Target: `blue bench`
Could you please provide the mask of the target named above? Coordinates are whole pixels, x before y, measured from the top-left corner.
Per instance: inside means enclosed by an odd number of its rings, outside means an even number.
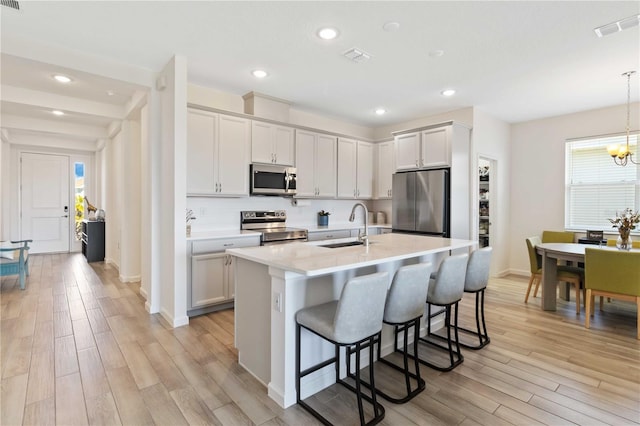
[[[19,275],[20,287],[23,291],[25,288],[25,276],[29,276],[28,261],[28,252],[29,248],[28,243],[33,242],[30,238],[29,240],[22,240],[0,243],[0,276],[13,275]]]

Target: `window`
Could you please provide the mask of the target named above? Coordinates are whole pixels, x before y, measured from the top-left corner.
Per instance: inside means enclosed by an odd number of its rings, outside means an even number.
[[[74,162],[74,187],[75,191],[74,195],[75,201],[75,237],[77,241],[81,241],[81,235],[82,229],[81,225],[84,218],[84,214],[85,210],[84,206],[85,186],[85,167],[83,162]]]
[[[616,165],[606,149],[609,144],[626,144],[626,135],[611,136],[567,141],[566,145],[565,228],[576,230],[584,230],[588,229],[609,231],[614,232],[608,219],[615,217],[615,213],[627,208],[640,211],[640,167],[630,162],[625,166]],[[629,138],[630,149],[634,154],[634,161],[640,161],[638,153],[638,134],[633,134]]]

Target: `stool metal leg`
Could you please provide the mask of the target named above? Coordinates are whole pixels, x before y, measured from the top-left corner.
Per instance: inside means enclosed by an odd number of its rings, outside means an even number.
[[[414,352],[417,353],[420,317],[403,324],[394,324],[394,347],[396,352],[403,354],[403,367],[389,361],[381,356],[380,338],[381,333],[372,344],[377,344],[377,358],[379,362],[403,373],[405,378],[406,396],[396,398],[390,395],[383,390],[376,388],[376,393],[391,402],[399,404],[407,402],[413,398],[425,389],[426,385],[425,381],[421,378],[420,373],[419,362],[415,357],[411,357],[408,352],[408,332],[413,326],[414,330]],[[374,381],[373,370],[370,370],[371,383],[367,383],[364,379],[360,379],[362,385],[370,389],[375,388]],[[403,347],[402,349],[397,346],[398,334],[403,331]],[[416,373],[412,373],[409,369],[409,358],[413,358]],[[373,351],[370,349],[370,369],[373,365]],[[414,390],[410,379],[414,379],[416,383]],[[349,375],[355,380],[355,377],[348,368]]]
[[[461,342],[460,345],[466,349],[477,350],[481,349],[491,342],[487,332],[484,311],[484,301],[485,289],[482,290],[475,292],[475,314],[476,330],[473,330],[458,326],[458,330],[468,334],[475,335],[479,341],[478,345],[470,345]]]
[[[458,301],[449,305],[444,306],[444,310],[431,314],[431,305],[427,306],[427,334],[424,338],[420,337],[419,341],[440,349],[446,351],[449,356],[449,365],[445,366],[437,365],[424,359],[419,357],[419,352],[415,351],[413,355],[409,355],[409,357],[416,359],[422,364],[439,371],[450,371],[462,363],[464,359],[460,349],[459,337],[457,330],[454,330],[453,339],[451,333],[451,310],[453,305],[454,310],[454,324],[457,325],[458,311]],[[447,330],[447,336],[445,337],[431,332],[430,319],[442,313],[445,312],[445,324],[444,326]],[[432,340],[432,338],[446,340],[447,344],[444,346]]]

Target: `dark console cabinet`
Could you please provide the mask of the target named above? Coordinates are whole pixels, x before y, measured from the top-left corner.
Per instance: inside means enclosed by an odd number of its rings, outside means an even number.
[[[82,252],[88,262],[104,261],[105,253],[105,221],[90,221],[84,220],[82,223]]]

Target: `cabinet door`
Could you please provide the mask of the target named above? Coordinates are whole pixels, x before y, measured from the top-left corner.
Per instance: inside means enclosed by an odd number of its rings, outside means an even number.
[[[251,161],[255,163],[273,163],[275,159],[273,148],[273,126],[270,124],[256,121],[252,121],[251,142]]]
[[[227,299],[232,300],[235,298],[235,264],[236,258],[232,256],[228,255],[228,260],[226,263],[225,286],[225,290]]]
[[[227,297],[226,292],[226,276],[228,256],[223,253],[192,256],[191,304],[191,308],[197,308],[226,301]]]
[[[354,140],[343,138],[339,138],[337,144],[337,194],[338,198],[346,198],[353,199],[357,197],[357,155],[358,143]]]
[[[312,197],[316,195],[315,174],[315,148],[316,134],[309,132],[296,130],[296,158],[297,180],[297,196],[308,197]]]
[[[274,143],[275,163],[290,166],[295,166],[294,145],[294,132],[292,128],[280,126],[275,126],[274,131]]]
[[[392,194],[392,176],[395,170],[394,153],[394,142],[385,142],[377,145],[378,151],[376,197],[380,199],[391,198]]]
[[[318,134],[316,144],[316,161],[315,174],[316,186],[318,189],[318,196],[325,198],[336,198],[337,154],[337,138],[326,135]]]
[[[216,163],[218,170],[219,194],[230,195],[237,195],[241,196],[249,194],[248,182],[249,176],[249,167],[248,154],[249,150],[250,120],[231,116],[219,115],[219,123],[217,159]]]
[[[420,167],[419,161],[420,155],[420,133],[412,133],[396,136],[395,139],[396,165],[397,170],[415,169]]]
[[[448,128],[440,128],[422,132],[421,145],[421,153],[422,151],[421,163],[422,167],[429,167],[450,166],[450,147],[448,135]]]
[[[357,142],[357,198],[373,198],[373,145],[365,142]]]
[[[216,129],[218,118],[217,114],[202,111],[188,110],[187,119],[187,194],[214,195],[215,191],[216,178],[214,174],[214,147],[216,136]]]

